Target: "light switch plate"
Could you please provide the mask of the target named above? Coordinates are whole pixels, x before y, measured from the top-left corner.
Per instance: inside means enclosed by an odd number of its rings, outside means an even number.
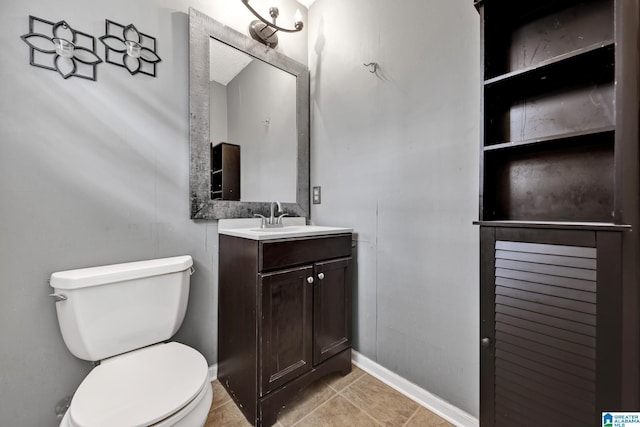
[[[321,187],[319,186],[314,186],[312,190],[312,198],[313,204],[320,204],[321,202]]]

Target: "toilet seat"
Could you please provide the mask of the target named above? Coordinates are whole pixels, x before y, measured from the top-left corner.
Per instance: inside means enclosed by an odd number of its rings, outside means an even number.
[[[147,426],[164,421],[192,403],[196,397],[201,398],[205,387],[209,386],[207,362],[199,352],[187,346],[174,342],[158,344],[108,359],[93,369],[80,385],[73,398],[67,415],[71,426],[77,427],[92,426]]]

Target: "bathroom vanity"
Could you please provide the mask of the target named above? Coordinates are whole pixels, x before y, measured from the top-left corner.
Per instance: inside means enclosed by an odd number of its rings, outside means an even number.
[[[226,228],[225,221],[221,219],[219,233],[219,265],[218,378],[246,417],[254,426],[270,426],[276,422],[278,413],[285,403],[307,385],[332,372],[349,373],[351,369],[351,298],[352,230],[344,228],[290,225],[274,230],[255,228]]]

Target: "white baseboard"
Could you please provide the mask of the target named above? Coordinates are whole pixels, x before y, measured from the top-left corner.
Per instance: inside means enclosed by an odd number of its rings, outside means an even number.
[[[213,381],[217,379],[217,371],[218,367],[217,364],[215,364],[210,366],[209,367],[209,375],[210,381]]]
[[[453,424],[459,427],[478,427],[479,423],[478,419],[437,396],[425,390],[396,374],[383,367],[365,356],[352,349],[352,360],[353,364],[401,393],[416,402]]]

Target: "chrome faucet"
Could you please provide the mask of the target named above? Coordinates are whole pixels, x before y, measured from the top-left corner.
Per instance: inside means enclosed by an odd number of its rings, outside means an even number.
[[[282,204],[278,201],[270,203],[270,215],[268,218],[261,214],[254,214],[254,217],[261,218],[261,224],[260,228],[270,228],[283,227],[282,222],[283,217],[289,215],[286,213],[282,212]],[[277,216],[276,215],[281,212],[283,213]]]
[[[268,224],[272,225],[276,225],[278,221],[276,220],[275,215],[277,212],[281,212],[282,206],[281,208],[281,203],[278,201],[274,201],[276,202],[271,202],[270,209],[270,215]],[[275,211],[275,208],[277,204],[277,211]]]

